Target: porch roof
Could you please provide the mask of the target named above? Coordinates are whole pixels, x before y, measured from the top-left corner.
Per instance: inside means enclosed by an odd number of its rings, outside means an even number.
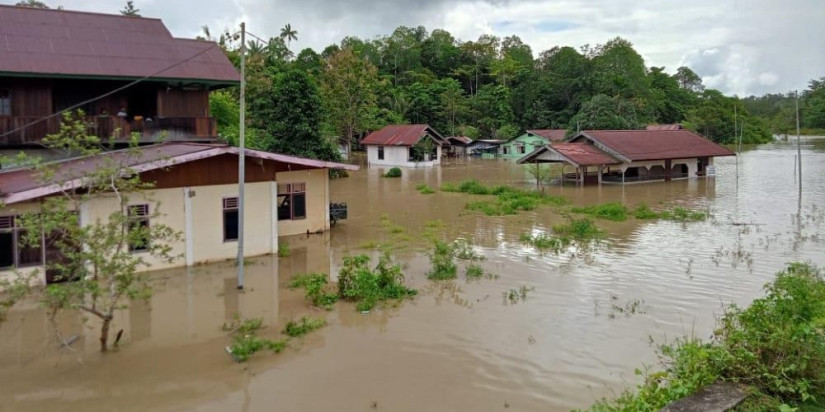
[[[591,144],[585,143],[558,143],[553,145],[547,145],[540,147],[518,160],[518,164],[523,164],[536,162],[543,163],[569,163],[576,166],[607,165],[620,164],[621,162]]]
[[[614,156],[626,162],[704,157],[735,156],[734,152],[691,131],[682,129],[675,130],[604,130],[582,131],[573,138],[570,142],[580,142],[584,140],[589,140],[599,145]]]

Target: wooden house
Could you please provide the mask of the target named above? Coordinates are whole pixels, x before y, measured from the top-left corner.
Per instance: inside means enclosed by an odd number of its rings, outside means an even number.
[[[159,19],[72,11],[0,5],[0,149],[37,148],[44,136],[59,131],[62,118],[61,111],[82,109],[87,132],[105,139],[114,137],[123,141],[136,132],[143,143],[159,140],[212,141],[218,136],[215,119],[209,113],[209,91],[239,84],[239,74],[215,42],[175,38]]]
[[[601,130],[580,132],[567,142],[542,146],[517,161],[521,164],[542,163],[562,163],[562,180],[573,181],[579,184],[628,183],[675,180],[706,177],[715,157],[726,156],[736,156],[734,152],[686,129],[667,130]],[[571,166],[576,170],[565,174],[565,166]]]
[[[67,159],[55,163],[55,177],[47,181],[41,180],[34,169],[0,170],[0,234],[0,276],[12,276],[15,270],[35,270],[59,255],[45,235],[38,247],[20,246],[21,229],[17,223],[17,216],[40,211],[42,199],[67,191],[82,190],[84,182],[82,177],[95,169],[98,164],[117,165],[139,174],[142,181],[154,183],[153,189],[144,193],[130,194],[130,206],[147,216],[159,214],[157,221],[183,234],[182,238],[171,244],[173,255],[183,255],[182,259],[172,263],[146,258],[152,270],[235,258],[237,252],[238,228],[238,148],[220,144],[171,142],[140,147],[138,155],[130,149],[110,151],[94,156]],[[277,253],[278,237],[326,231],[330,228],[329,169],[358,170],[356,166],[283,155],[246,149],[246,177],[245,206],[248,216],[244,223],[245,255],[250,256]],[[115,197],[103,194],[84,201],[77,212],[81,225],[105,219],[120,207]],[[53,278],[46,272],[40,280],[48,284]],[[137,247],[133,253],[142,253]]]
[[[500,145],[498,155],[503,158],[512,159],[518,159],[544,145],[558,143],[564,141],[566,133],[566,129],[536,129],[532,130],[528,130],[523,134],[515,137]]]

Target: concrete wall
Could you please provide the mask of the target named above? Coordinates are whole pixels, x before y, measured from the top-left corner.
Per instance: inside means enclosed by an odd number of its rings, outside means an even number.
[[[437,145],[437,158],[427,162],[412,162],[408,161],[409,157],[409,146],[384,146],[384,160],[378,160],[378,146],[367,145],[367,155],[369,166],[381,166],[418,167],[432,167],[441,163],[442,151],[441,147]]]
[[[637,167],[646,167],[648,171],[654,166],[659,166],[664,167],[666,161],[662,160],[658,160],[654,161],[646,161],[634,162],[627,164],[623,164],[619,166],[611,166],[611,169],[627,170],[628,168]],[[671,166],[672,168],[678,164],[684,164],[688,166],[688,178],[696,178],[698,169],[698,158],[688,158],[686,159],[675,159],[671,161]],[[646,175],[642,169],[640,176]],[[678,173],[678,171],[674,171],[674,173]]]
[[[316,232],[329,230],[330,226],[329,219],[329,181],[327,168],[310,170],[289,172],[281,172],[276,174],[276,178],[279,184],[294,183],[306,183],[306,218],[295,220],[278,220],[278,236],[284,236]]]

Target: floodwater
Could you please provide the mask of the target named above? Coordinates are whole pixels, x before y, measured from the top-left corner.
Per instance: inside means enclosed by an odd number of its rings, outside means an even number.
[[[380,169],[363,170],[331,183],[331,200],[348,202],[350,218],[325,235],[289,237],[290,257],[258,257],[247,269],[247,290],[239,294],[234,287],[234,265],[225,263],[152,273],[156,291],[150,302],[136,302],[116,318],[113,330],[125,330],[119,349],[105,355],[97,353],[96,322],[84,323],[77,314],[66,313],[56,322],[63,337],[80,336],[70,349],[60,348],[52,325],[36,304],[22,304],[0,328],[0,411],[465,411],[561,411],[585,407],[638,382],[633,369],[656,363],[654,345],[687,335],[707,338],[723,303],[748,304],[788,261],[810,261],[825,268],[825,141],[810,141],[803,146],[804,190],[800,198],[794,174],[795,145],[775,144],[749,149],[738,158],[718,158],[716,179],[601,187],[551,187],[546,190],[569,197],[575,205],[620,201],[631,207],[643,202],[654,207],[677,205],[712,211],[713,219],[703,223],[629,220],[621,223],[597,221],[610,237],[592,250],[542,254],[518,242],[522,233],[544,231],[565,219],[548,207],[515,216],[487,217],[463,210],[469,196],[456,193],[419,194],[414,187],[424,182],[433,187],[473,177],[488,184],[531,185],[523,170],[512,163],[477,160],[466,165],[427,170],[405,170],[402,179],[383,179]],[[344,255],[375,252],[365,248],[388,241],[394,245],[408,282],[421,292],[415,299],[360,315],[352,304],[339,302],[331,312],[311,309],[300,292],[287,289],[286,282],[297,273],[324,272],[334,278]],[[276,336],[286,320],[308,314],[327,318],[329,325],[293,343],[282,354],[259,353],[246,364],[234,364],[223,350],[230,340],[220,326],[236,316],[264,318],[263,336]],[[438,219],[444,239],[468,238],[485,257],[482,267],[499,278],[467,281],[462,274],[454,281],[428,282],[425,231]],[[527,299],[514,303],[503,298],[503,292],[527,287]],[[388,230],[387,219],[405,230]]]

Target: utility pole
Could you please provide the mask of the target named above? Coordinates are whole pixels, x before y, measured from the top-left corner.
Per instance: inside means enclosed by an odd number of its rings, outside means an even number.
[[[237,275],[237,290],[243,290],[244,286],[244,196],[245,174],[245,69],[245,61],[246,47],[245,38],[246,34],[244,21],[241,24],[241,40],[240,101],[239,147],[238,180],[238,240],[237,263],[238,272]]]
[[[799,113],[799,100],[798,91],[796,91],[796,98],[795,102],[796,106],[796,118],[797,140],[797,164],[798,178],[799,192],[801,197],[802,187],[802,169],[801,146],[800,126]]]

